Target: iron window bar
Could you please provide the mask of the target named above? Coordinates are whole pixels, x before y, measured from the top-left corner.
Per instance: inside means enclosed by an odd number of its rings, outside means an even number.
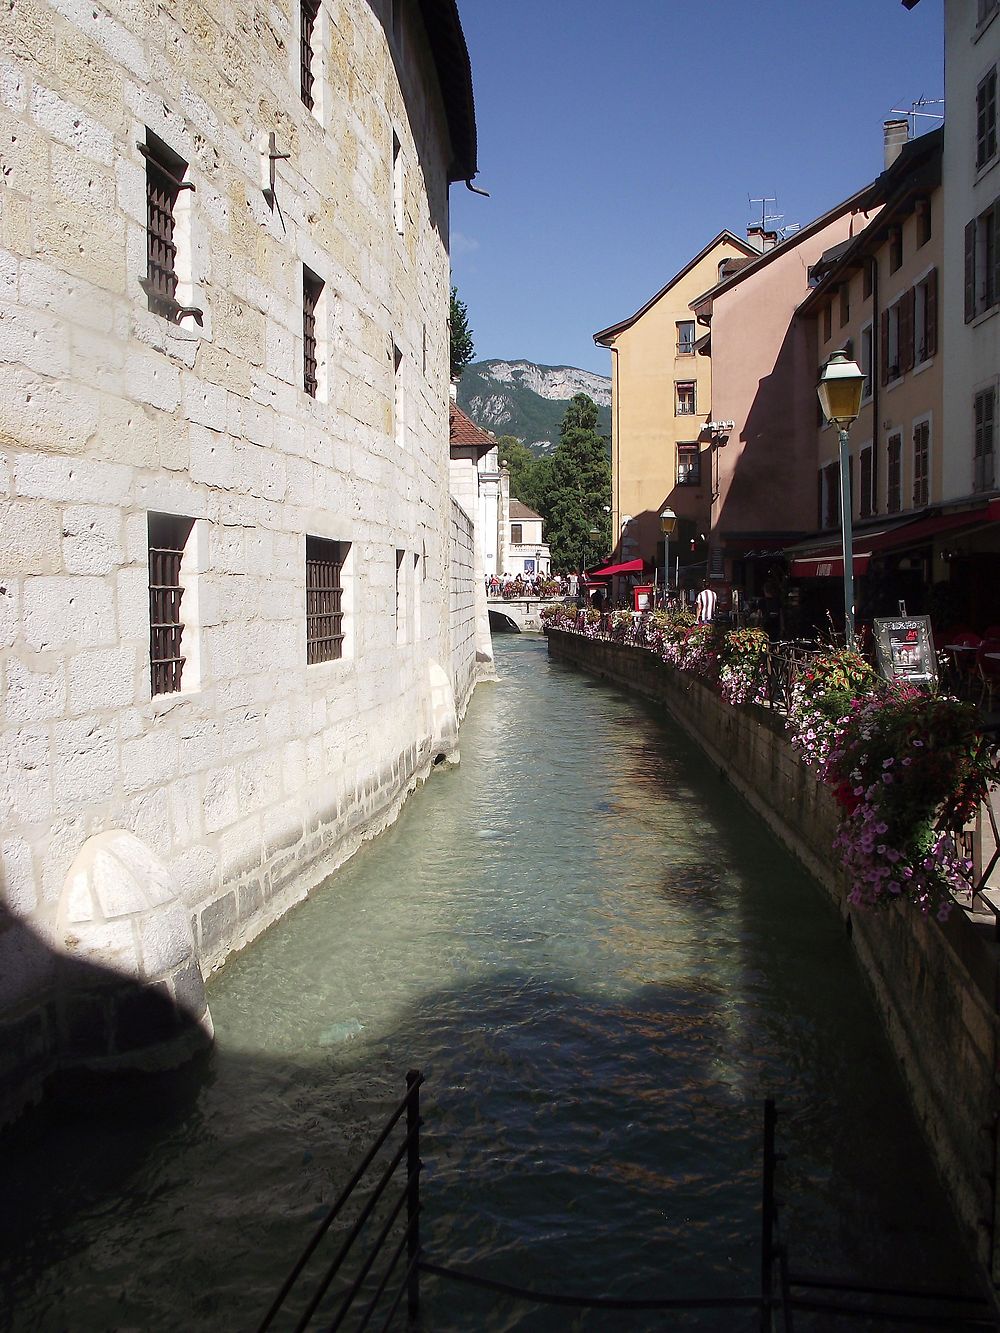
[[[340,543],[326,541],[322,539],[308,538],[307,542],[306,561],[306,605],[307,665],[340,659],[342,655],[343,636],[342,583],[343,553]]]
[[[303,386],[306,393],[314,399],[318,394],[318,367],[316,325],[316,312],[323,285],[322,281],[304,270],[303,275]]]
[[[320,6],[319,0],[300,0],[300,19],[301,25],[300,54],[301,98],[304,105],[310,110],[314,109],[313,89],[315,82],[315,77],[312,71],[314,53],[312,44],[314,29]]]
[[[149,548],[149,569],[151,693],[155,695],[179,692],[182,687],[182,675],[185,658],[181,651],[183,628],[180,612],[183,590],[180,580],[180,573],[183,550],[181,545],[151,546]]]

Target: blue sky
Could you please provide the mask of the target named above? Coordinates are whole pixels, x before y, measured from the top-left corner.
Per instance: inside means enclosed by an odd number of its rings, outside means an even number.
[[[480,185],[492,198],[478,198],[459,183],[451,188],[452,277],[468,307],[478,359],[520,357],[609,373],[609,352],[593,345],[592,334],[634,312],[724,226],[742,235],[756,210],[747,196],[774,195],[787,224],[805,224],[878,174],[882,165],[882,120],[920,98],[943,98],[942,0],[923,0],[909,13],[898,0],[788,0],[753,7],[727,0],[458,0],[473,67],[479,142]]]

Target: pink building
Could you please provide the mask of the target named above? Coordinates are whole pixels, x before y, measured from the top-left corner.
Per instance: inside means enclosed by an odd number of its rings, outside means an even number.
[[[691,303],[698,322],[710,332],[698,349],[712,358],[712,413],[702,432],[710,447],[711,517],[708,572],[711,579],[730,582],[752,596],[766,593],[770,567],[768,555],[816,530],[816,439],[817,413],[815,349],[805,324],[795,318],[796,309],[809,293],[810,267],[832,247],[853,237],[870,219],[864,210],[874,204],[870,185],[779,244],[776,237],[763,254]]]

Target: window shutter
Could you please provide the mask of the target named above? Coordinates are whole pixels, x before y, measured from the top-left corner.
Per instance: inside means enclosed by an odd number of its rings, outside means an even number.
[[[881,312],[880,323],[879,354],[880,376],[880,382],[884,387],[888,382],[888,375],[889,313],[887,309]]]
[[[975,267],[976,227],[976,220],[974,219],[965,226],[965,254],[964,277],[965,295],[964,299],[965,309],[964,319],[967,324],[976,316]]]
[[[934,356],[937,350],[937,268],[931,270],[926,279],[925,334],[925,355],[928,359]]]
[[[912,370],[914,363],[914,335],[915,289],[911,288],[900,299],[899,318],[899,374]]]
[[[994,239],[993,252],[993,262],[992,285],[991,289],[993,304],[1000,300],[1000,196],[992,204],[993,220],[993,235]]]

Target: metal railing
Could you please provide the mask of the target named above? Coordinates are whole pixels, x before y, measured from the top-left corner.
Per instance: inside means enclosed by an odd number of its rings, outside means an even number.
[[[937,1290],[858,1284],[831,1275],[796,1272],[790,1266],[788,1245],[782,1237],[775,1186],[778,1166],[786,1157],[776,1151],[777,1110],[772,1098],[763,1107],[759,1290],[742,1295],[689,1295],[617,1297],[523,1287],[425,1256],[420,1243],[420,1087],[425,1079],[413,1069],[407,1073],[405,1095],[307,1245],[257,1329],[265,1333],[282,1310],[286,1310],[334,1222],[343,1215],[355,1191],[376,1168],[376,1159],[405,1115],[405,1133],[331,1261],[318,1277],[294,1326],[297,1331],[315,1328],[338,1330],[353,1315],[352,1331],[362,1333],[385,1300],[389,1305],[380,1329],[389,1330],[405,1295],[407,1324],[412,1327],[420,1318],[420,1275],[494,1293],[531,1304],[578,1310],[639,1311],[744,1310],[757,1313],[760,1333],[791,1332],[796,1311],[842,1316],[900,1330],[911,1328],[1000,1329],[995,1307],[984,1297]],[[359,1236],[405,1160],[406,1181],[353,1277],[342,1279],[343,1269]],[[364,1285],[389,1246],[393,1246],[373,1292]],[[325,1308],[324,1299],[339,1279],[346,1285],[325,1303],[338,1305],[335,1311]],[[404,1252],[407,1265],[390,1286]],[[393,1228],[405,1208],[405,1226]]]
[[[349,1316],[358,1315],[352,1326],[357,1333],[367,1328],[386,1300],[389,1307],[380,1326],[382,1333],[389,1329],[405,1293],[409,1323],[415,1321],[419,1312],[419,1178],[422,1164],[419,1153],[420,1106],[419,1090],[425,1080],[419,1071],[407,1071],[405,1094],[304,1249],[258,1327],[258,1333],[265,1333],[282,1310],[286,1310],[310,1278],[311,1262],[334,1224],[344,1214],[354,1194],[382,1166],[365,1203],[325,1269],[317,1276],[311,1275],[312,1289],[294,1326],[296,1333],[319,1326],[315,1321],[321,1316],[323,1328],[333,1331],[343,1328]],[[355,1246],[405,1161],[405,1180],[365,1255],[357,1261]],[[406,1132],[384,1166],[377,1158],[402,1120]],[[329,1301],[337,1307],[333,1312],[320,1308],[334,1284],[341,1280],[352,1260],[358,1264],[347,1276],[345,1288]],[[365,1285],[389,1244],[393,1247],[380,1277],[372,1278],[374,1293]],[[407,1264],[393,1289],[390,1285],[405,1251]],[[396,1224],[405,1208],[405,1226]],[[367,1304],[359,1312],[358,1303],[367,1298]]]

